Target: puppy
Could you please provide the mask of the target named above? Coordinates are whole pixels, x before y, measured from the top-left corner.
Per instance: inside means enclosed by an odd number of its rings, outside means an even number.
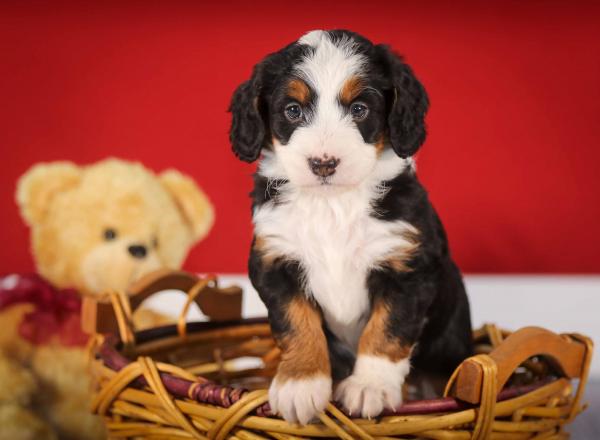
[[[444,229],[415,173],[413,157],[426,138],[424,118],[428,107],[428,95],[409,67],[385,45],[375,45],[358,34],[342,30],[326,31],[316,30],[267,57],[254,67],[251,79],[237,87],[230,108],[232,119],[230,138],[233,150],[240,159],[251,163],[260,157],[252,196],[255,233],[249,261],[249,277],[268,309],[271,328],[283,355],[269,392],[270,408],[288,420],[308,424],[332,398],[332,378],[337,384],[334,396],[351,414],[372,417],[402,404],[402,386],[411,364],[424,370],[449,371],[471,353],[471,328],[468,302],[459,270],[451,259]]]

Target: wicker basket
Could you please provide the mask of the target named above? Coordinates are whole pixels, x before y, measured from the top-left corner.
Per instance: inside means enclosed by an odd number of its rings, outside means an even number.
[[[219,289],[215,277],[199,278],[180,272],[160,272],[142,280],[125,295],[109,293],[110,305],[86,302],[84,316],[88,329],[118,328],[118,334],[96,334],[90,347],[98,388],[93,407],[94,412],[104,416],[111,438],[177,439],[182,438],[209,439],[304,439],[308,438],[377,439],[415,438],[440,439],[550,439],[569,438],[562,428],[585,408],[581,403],[594,345],[590,339],[577,334],[557,335],[541,328],[530,327],[511,333],[489,325],[473,333],[478,354],[464,361],[447,382],[443,397],[407,401],[396,413],[387,413],[374,420],[351,418],[332,402],[319,417],[320,422],[304,426],[288,423],[270,413],[267,394],[268,382],[276,370],[279,352],[271,336],[268,323],[263,319],[240,320],[241,292],[238,288]],[[154,292],[170,287],[188,292],[188,299],[177,324],[134,333],[131,323],[132,310]],[[214,321],[185,324],[185,316],[192,301],[196,301]],[[578,379],[577,390],[573,389],[572,379]]]

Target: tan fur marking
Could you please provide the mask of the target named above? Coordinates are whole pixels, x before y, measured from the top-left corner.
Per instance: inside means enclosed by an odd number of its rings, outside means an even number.
[[[270,250],[267,244],[267,240],[261,236],[256,236],[254,242],[253,249],[260,254],[262,262],[266,266],[271,266],[274,262],[279,256],[277,254]]]
[[[292,79],[288,84],[288,89],[287,91],[288,95],[297,101],[302,104],[306,104],[310,96],[310,91],[308,87],[304,81],[297,79]]]
[[[376,142],[375,147],[377,157],[378,157],[383,153],[385,146],[385,137],[382,135],[378,141]]]
[[[320,374],[330,377],[331,372],[326,339],[322,329],[322,319],[320,313],[306,298],[302,297],[292,300],[287,309],[287,316],[291,330],[289,335],[284,336],[278,343],[282,351],[281,359],[278,369],[277,376],[279,380],[308,378]]]
[[[352,76],[345,82],[340,92],[340,100],[344,105],[348,105],[360,94],[363,89],[363,82],[361,78],[357,76]]]
[[[408,246],[398,248],[396,251],[389,255],[380,262],[381,266],[389,267],[399,272],[409,272],[413,270],[408,266],[408,262],[413,258],[419,247],[418,232],[413,233],[409,232],[405,232],[405,238],[410,242]]]
[[[358,354],[371,355],[385,357],[393,362],[397,362],[410,356],[412,348],[410,345],[404,343],[398,338],[390,337],[387,331],[386,327],[388,323],[390,311],[388,307],[382,300],[375,304],[369,320],[363,332],[359,341]]]

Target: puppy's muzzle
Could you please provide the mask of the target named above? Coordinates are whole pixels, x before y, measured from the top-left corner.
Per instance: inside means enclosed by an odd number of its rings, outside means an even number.
[[[312,172],[316,175],[323,178],[333,175],[337,166],[338,166],[341,160],[334,157],[325,156],[321,158],[312,157],[308,159],[308,164]]]

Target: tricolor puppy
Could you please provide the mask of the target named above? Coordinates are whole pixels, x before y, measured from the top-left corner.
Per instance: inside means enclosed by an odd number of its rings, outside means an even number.
[[[313,31],[255,65],[251,79],[238,86],[231,103],[232,121],[230,137],[236,156],[249,163],[260,158],[253,194],[253,218],[255,233],[249,264],[250,279],[268,308],[272,331],[282,351],[281,361],[269,392],[270,406],[288,421],[310,422],[325,406],[332,396],[333,379],[336,383],[334,397],[356,416],[375,417],[385,408],[396,409],[402,402],[402,386],[411,364],[421,369],[449,371],[471,353],[469,308],[461,276],[450,256],[443,226],[416,176],[412,158],[426,138],[424,118],[428,107],[428,95],[409,67],[385,45],[376,45],[353,32],[337,31]]]

